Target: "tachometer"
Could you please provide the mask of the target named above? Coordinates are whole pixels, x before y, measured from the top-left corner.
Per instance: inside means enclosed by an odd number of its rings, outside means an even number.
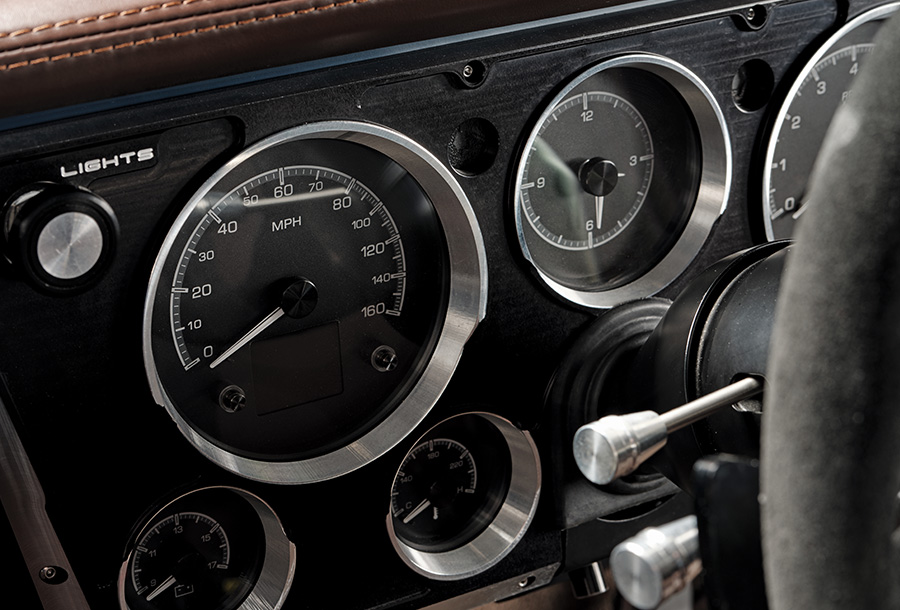
[[[850,21],[831,36],[806,64],[789,91],[786,99],[775,118],[765,160],[763,182],[763,216],[766,238],[770,241],[792,237],[797,222],[813,202],[805,197],[807,183],[822,143],[834,115],[850,95],[857,75],[874,48],[873,40],[883,21],[897,10],[900,3],[892,3],[869,11]]]
[[[448,172],[424,150],[395,132],[365,124],[332,123],[307,126],[279,134],[254,146],[220,170],[189,202],[167,237],[153,271],[145,312],[145,357],[153,391],[192,442],[217,463],[247,477],[283,483],[307,482],[337,476],[361,465],[393,446],[427,413],[449,377],[465,339],[480,317],[483,306],[483,254],[477,227],[466,200]],[[445,326],[447,316],[463,318],[463,327]]]

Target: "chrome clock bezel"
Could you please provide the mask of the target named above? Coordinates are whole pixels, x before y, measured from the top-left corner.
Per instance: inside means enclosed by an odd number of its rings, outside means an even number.
[[[519,157],[514,186],[514,216],[518,242],[526,260],[531,264],[542,281],[555,293],[574,304],[595,309],[610,308],[625,302],[654,295],[671,283],[685,271],[706,242],[714,224],[727,207],[732,175],[732,154],[729,133],[721,108],[712,93],[699,77],[681,64],[663,56],[641,53],[623,55],[599,63],[581,72],[564,88],[552,98],[537,120],[522,150],[527,151],[533,147],[540,128],[560,103],[569,98],[575,88],[600,72],[614,68],[634,68],[644,70],[661,78],[674,88],[684,100],[696,123],[702,159],[697,197],[687,223],[676,242],[657,264],[646,273],[630,283],[605,291],[576,290],[559,283],[542,270],[527,245],[524,232],[529,229],[522,213],[521,186],[523,182],[526,154]]]

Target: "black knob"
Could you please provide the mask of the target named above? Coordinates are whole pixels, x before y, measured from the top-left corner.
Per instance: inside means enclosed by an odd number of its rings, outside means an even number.
[[[72,294],[90,287],[100,279],[112,260],[118,235],[118,224],[113,210],[102,198],[84,188],[54,183],[37,183],[19,190],[4,205],[2,219],[2,238],[4,254],[30,284],[42,291],[54,294]]]
[[[611,161],[599,157],[595,157],[584,161],[579,168],[578,174],[579,180],[584,190],[588,193],[597,196],[605,196],[612,192],[617,184],[618,178],[618,171],[616,165]]]

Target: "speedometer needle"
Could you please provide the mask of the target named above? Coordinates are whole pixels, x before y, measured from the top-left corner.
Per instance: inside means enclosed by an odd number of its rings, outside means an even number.
[[[258,335],[270,326],[285,314],[283,308],[279,306],[230,347],[226,350],[209,365],[211,369],[216,367],[252,340]]]
[[[151,601],[162,593],[174,584],[175,584],[176,580],[174,576],[170,576],[164,581],[154,590],[146,597],[146,601]]]
[[[431,504],[430,499],[425,499],[411,512],[403,519],[403,523],[406,524],[408,523],[428,508]]]

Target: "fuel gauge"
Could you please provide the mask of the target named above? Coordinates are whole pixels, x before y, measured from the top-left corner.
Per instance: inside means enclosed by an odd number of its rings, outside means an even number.
[[[496,564],[512,550],[527,530],[536,509],[540,487],[540,467],[536,449],[529,435],[502,418],[486,413],[467,413],[446,420],[431,429],[406,455],[394,479],[387,525],[395,549],[404,561],[417,572],[437,580],[461,579],[481,572]]]

